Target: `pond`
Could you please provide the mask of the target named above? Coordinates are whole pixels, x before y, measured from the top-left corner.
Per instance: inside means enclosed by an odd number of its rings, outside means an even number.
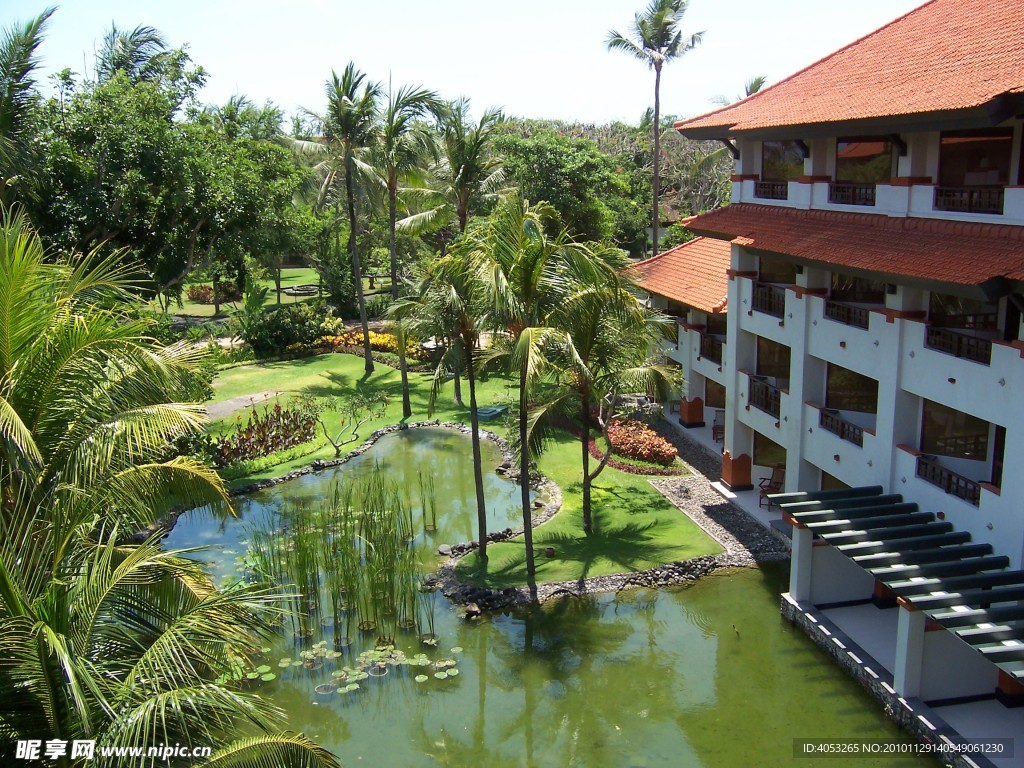
[[[394,650],[375,651],[373,634],[356,633],[351,644],[336,649],[329,629],[299,640],[287,631],[261,662],[274,679],[252,685],[288,712],[290,728],[301,730],[339,755],[345,765],[458,766],[768,766],[793,764],[793,738],[857,738],[908,741],[860,688],[835,668],[805,636],[780,618],[778,594],[785,589],[787,567],[723,571],[684,588],[634,591],[558,601],[532,609],[490,615],[469,623],[441,595],[432,595],[436,646],[422,645],[416,631],[397,632]],[[472,539],[475,510],[468,437],[452,432],[417,430],[389,436],[338,472],[359,473],[378,462],[416,498],[420,472],[431,472],[439,502],[437,534],[417,534],[416,545],[428,553],[438,542]],[[244,521],[222,524],[200,516],[183,516],[168,539],[168,547],[214,544],[205,555],[223,578],[234,573],[250,525],[273,525],[281,501],[328,496],[333,473],[322,473],[278,486],[238,505]],[[488,498],[495,529],[516,524],[516,487],[488,472]],[[930,765],[915,759],[857,760],[857,765]]]

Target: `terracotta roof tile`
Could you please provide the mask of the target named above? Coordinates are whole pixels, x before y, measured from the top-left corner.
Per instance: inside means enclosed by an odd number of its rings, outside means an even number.
[[[707,313],[725,313],[728,282],[726,272],[730,267],[731,248],[728,242],[716,238],[698,237],[630,267],[626,272],[629,279],[645,290]]]
[[[695,118],[677,122],[675,127],[685,134],[694,130],[702,136],[714,129],[717,137],[768,128],[873,119],[981,107],[1004,93],[1020,94],[1024,89],[1024,27],[1021,0],[933,0],[778,83],[738,103]]]
[[[753,248],[834,266],[888,275],[967,285],[979,285],[998,277],[1024,282],[1024,227],[982,223],[954,222],[938,219],[888,217],[883,215],[797,209],[764,205],[738,203],[696,217],[687,225],[694,231],[747,245]]]

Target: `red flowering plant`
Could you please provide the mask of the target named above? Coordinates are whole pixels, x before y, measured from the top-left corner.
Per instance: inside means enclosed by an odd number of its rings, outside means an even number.
[[[662,466],[671,466],[677,457],[677,451],[673,445],[642,423],[631,419],[615,419],[607,427],[607,438],[614,453],[624,457],[658,464]]]

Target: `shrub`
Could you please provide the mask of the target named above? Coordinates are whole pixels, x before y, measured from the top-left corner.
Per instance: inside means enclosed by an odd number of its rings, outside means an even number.
[[[236,423],[228,434],[213,441],[211,448],[215,466],[222,467],[239,462],[255,459],[305,443],[315,438],[318,412],[314,403],[308,399],[295,399],[283,406],[276,399],[272,407],[254,407],[244,422],[240,413],[236,417]]]
[[[669,442],[638,421],[616,419],[608,426],[608,439],[614,452],[625,457],[655,463],[664,466],[670,466],[677,457],[677,451]]]
[[[282,353],[291,345],[312,346],[320,334],[320,309],[318,305],[302,303],[284,306],[261,315],[255,314],[248,319],[243,330],[243,336],[258,357]]]
[[[186,287],[186,297],[189,302],[201,304],[213,304],[213,290],[212,286],[205,284],[193,284]]]
[[[362,354],[363,339],[361,330],[355,329],[333,334],[324,334],[315,345],[337,351],[352,351],[356,354]],[[398,343],[396,337],[392,334],[369,331],[371,349],[380,352],[398,354]],[[406,348],[406,357],[411,360],[422,361],[429,359],[429,354],[420,347],[416,339],[408,338]]]
[[[383,317],[392,302],[390,293],[384,292],[371,296],[366,303],[366,310],[368,317],[378,318]]]

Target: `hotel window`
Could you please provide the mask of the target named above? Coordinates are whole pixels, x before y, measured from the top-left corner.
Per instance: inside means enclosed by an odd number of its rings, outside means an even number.
[[[826,407],[834,409],[870,413],[877,413],[878,384],[875,380],[838,365],[827,363]]]
[[[796,265],[792,263],[777,259],[762,257],[759,257],[758,272],[758,278],[760,282],[771,283],[779,283],[789,285],[796,283]]]
[[[786,462],[786,450],[779,444],[767,437],[755,431],[753,445],[753,464],[763,466],[771,466],[778,465],[785,466]]]
[[[784,182],[793,181],[802,176],[804,172],[804,163],[803,154],[796,141],[764,141],[762,145],[762,170],[761,177],[762,181]]]
[[[791,351],[789,346],[778,343],[764,337],[757,336],[757,358],[756,375],[772,377],[779,381],[779,386],[787,386],[790,374]]]
[[[893,174],[893,144],[887,139],[872,137],[848,138],[839,138],[837,144],[835,181],[840,182],[873,184],[889,182]]]
[[[710,379],[705,379],[705,406],[709,408],[726,408],[726,387]]]
[[[1006,128],[966,131],[950,131],[941,133],[940,148],[939,185],[947,187],[991,186],[1008,184],[1012,145],[1013,129]]]
[[[924,400],[922,421],[921,452],[927,454],[980,461],[987,461],[990,424],[984,420],[928,400]]]
[[[856,277],[833,272],[831,280],[830,298],[840,301],[883,304],[887,285],[883,282],[860,277]]]

